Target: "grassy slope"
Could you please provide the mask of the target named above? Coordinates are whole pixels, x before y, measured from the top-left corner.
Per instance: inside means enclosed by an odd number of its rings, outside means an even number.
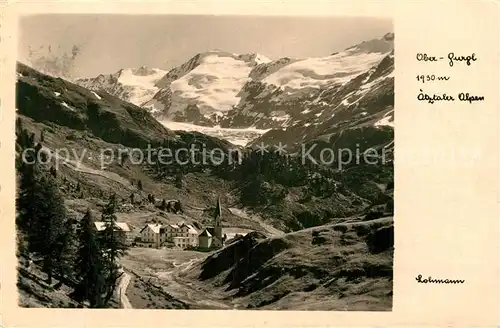
[[[67,283],[61,282],[57,279],[53,279],[51,286],[46,283],[47,275],[43,272],[38,264],[34,263],[29,267],[26,264],[26,258],[21,258],[19,262],[18,271],[18,280],[17,284],[19,292],[19,306],[31,308],[77,308],[79,305],[70,296],[73,291],[73,287]],[[112,298],[109,305],[112,308],[119,308],[119,300]]]
[[[17,106],[19,113],[29,116],[38,121],[52,122],[62,126],[66,126],[78,131],[86,131],[111,143],[118,143],[133,147],[146,147],[148,143],[160,142],[166,139],[176,139],[176,135],[158,122],[146,111],[132,104],[123,101],[104,92],[100,92],[97,96],[89,90],[59,78],[54,78],[43,74],[19,62],[17,67],[18,79],[16,91],[17,95]]]
[[[283,237],[263,239],[247,237],[230,245],[213,255],[181,277],[188,280],[203,281],[200,288],[206,292],[211,292],[208,286],[224,294],[238,308],[284,309],[307,310],[391,310],[392,302],[393,250],[393,221],[391,217],[374,220],[321,226],[287,234]]]

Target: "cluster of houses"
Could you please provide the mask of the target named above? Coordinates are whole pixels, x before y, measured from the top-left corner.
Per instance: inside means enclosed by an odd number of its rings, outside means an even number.
[[[147,224],[140,230],[140,236],[136,242],[138,246],[153,248],[158,248],[164,246],[170,246],[182,248],[193,247],[198,246],[198,231],[193,226],[184,223],[178,224],[166,224],[164,225],[156,223],[157,224]]]
[[[188,248],[201,248],[205,249],[218,248],[222,247],[227,237],[222,235],[221,212],[220,202],[218,199],[214,219],[213,226],[205,227],[200,233],[196,228],[189,224],[184,223],[176,224],[168,224],[150,223],[145,225],[140,231],[138,237],[132,240],[131,235],[131,230],[127,223],[121,222],[116,222],[116,231],[123,235],[123,239],[128,245],[133,244],[140,247],[154,248],[169,247],[174,247],[183,249]],[[96,230],[99,232],[105,230],[105,222],[94,222]]]
[[[139,246],[151,248],[172,247],[182,248],[182,249],[195,247],[207,249],[214,248],[218,248],[223,246],[226,236],[222,236],[221,211],[220,201],[218,199],[214,219],[213,226],[204,228],[201,232],[191,225],[185,223],[175,224],[147,224],[141,229],[139,238],[135,243]]]

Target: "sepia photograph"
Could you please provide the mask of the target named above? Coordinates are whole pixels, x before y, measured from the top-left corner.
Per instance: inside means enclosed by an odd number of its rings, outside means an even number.
[[[348,311],[392,311],[394,263],[394,21],[382,17],[315,16],[84,14],[59,14],[21,15],[18,20],[15,142],[17,291],[19,308],[65,308]]]

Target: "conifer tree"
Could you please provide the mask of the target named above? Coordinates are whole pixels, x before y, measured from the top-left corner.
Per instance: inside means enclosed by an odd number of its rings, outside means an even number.
[[[266,197],[261,194],[263,182],[264,182],[263,176],[260,174],[258,174],[250,177],[250,181],[242,188],[241,199],[242,203],[246,205],[257,205],[267,201]]]
[[[23,127],[23,123],[20,117],[17,117],[16,119],[15,126],[15,130],[16,136],[20,134],[24,129]]]
[[[20,178],[18,189],[18,195],[16,203],[17,211],[16,224],[27,244],[26,251],[36,254],[42,258],[43,268],[48,276],[48,282],[51,283],[53,274],[57,271],[61,277],[69,273],[67,263],[71,261],[71,227],[68,221],[62,196],[55,181],[48,171],[38,161],[38,153],[42,148],[40,144],[35,145],[35,139],[34,134],[29,135],[23,128],[19,133],[17,140],[22,154],[26,151],[18,163],[18,171]]]
[[[179,171],[176,175],[175,180],[175,184],[176,188],[177,188],[181,189],[183,186],[183,171],[182,166]]]
[[[101,244],[103,251],[105,269],[106,269],[107,300],[109,300],[115,287],[116,282],[119,276],[118,270],[117,259],[123,255],[124,255],[128,247],[123,239],[123,235],[119,233],[117,225],[117,218],[115,214],[117,203],[115,194],[113,194],[110,199],[110,200],[102,212],[102,220],[105,224],[105,228],[102,235]]]
[[[16,222],[19,229],[26,233],[29,229],[34,219],[36,211],[36,197],[35,192],[37,171],[40,169],[38,164],[36,162],[36,155],[32,152],[26,152],[24,158],[20,157],[18,164],[18,170],[20,177],[18,188],[18,195],[16,203],[17,211]],[[34,145],[27,136],[25,129],[20,136],[20,143],[22,150],[27,149],[34,149]]]
[[[166,201],[167,200],[163,199],[159,208],[164,211],[165,211],[167,207]]]
[[[30,205],[35,209],[30,212],[31,217],[24,217],[29,220],[29,224],[27,233],[29,246],[29,250],[43,258],[43,268],[48,276],[48,283],[51,284],[54,270],[62,268],[64,259],[62,256],[68,248],[68,243],[70,239],[70,232],[68,228],[66,211],[62,197],[55,182],[45,173],[41,173],[41,177],[35,177],[33,188],[33,199],[34,203]]]
[[[75,290],[75,295],[79,301],[83,301],[88,300],[91,308],[99,308],[104,307],[104,301],[103,297],[105,290],[105,273],[103,259],[94,227],[94,223],[90,209],[87,209],[87,212],[79,224],[78,231],[78,249],[75,264],[75,272],[78,279],[78,283]]]
[[[56,168],[52,166],[49,170],[50,174],[55,178],[57,178],[57,170]]]

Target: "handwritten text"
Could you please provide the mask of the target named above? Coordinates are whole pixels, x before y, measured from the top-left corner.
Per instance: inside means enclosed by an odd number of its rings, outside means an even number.
[[[428,278],[424,279],[422,279],[422,275],[420,274],[415,278],[418,283],[423,283],[425,284],[429,283],[446,284],[461,284],[465,283],[465,280],[461,279],[454,279],[456,280],[448,279],[432,279],[432,277],[430,275]]]

